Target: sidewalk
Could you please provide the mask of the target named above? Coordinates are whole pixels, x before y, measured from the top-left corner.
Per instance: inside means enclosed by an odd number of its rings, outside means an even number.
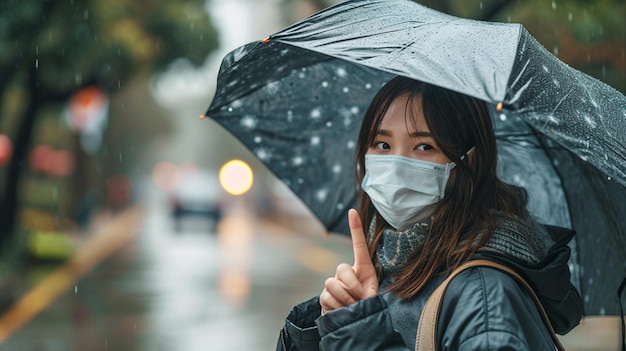
[[[0,344],[17,330],[56,300],[57,297],[67,291],[71,286],[103,260],[112,254],[138,232],[142,223],[143,213],[141,207],[135,206],[115,214],[103,212],[93,218],[88,230],[77,233],[72,233],[72,238],[75,242],[75,248],[70,257],[65,260],[34,262],[22,242],[18,239],[15,243],[15,259],[2,260],[3,274],[1,285],[3,293],[9,292],[9,295],[2,295],[0,321]],[[43,267],[42,274],[36,274],[34,279],[24,279],[25,276],[33,275],[33,270],[38,268]]]

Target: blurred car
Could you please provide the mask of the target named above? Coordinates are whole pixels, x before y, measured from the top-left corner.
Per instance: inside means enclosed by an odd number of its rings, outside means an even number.
[[[205,170],[191,170],[187,171],[181,171],[175,185],[169,193],[169,201],[172,215],[178,230],[182,229],[183,221],[188,217],[200,217],[212,221],[213,230],[222,217],[223,213],[223,204],[225,197],[225,193],[219,183],[218,176],[216,172]]]

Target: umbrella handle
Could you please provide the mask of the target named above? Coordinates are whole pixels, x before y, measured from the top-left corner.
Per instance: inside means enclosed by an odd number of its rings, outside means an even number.
[[[626,286],[626,276],[622,281],[617,291],[620,315],[621,325],[621,335],[622,351],[626,351],[626,327],[624,319],[624,315],[622,303],[621,299],[623,291]]]

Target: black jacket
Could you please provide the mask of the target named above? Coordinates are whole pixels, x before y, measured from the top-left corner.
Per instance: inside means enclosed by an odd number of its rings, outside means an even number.
[[[438,350],[554,350],[552,340],[530,295],[519,283],[505,273],[490,268],[479,267],[468,269],[456,277],[450,284],[444,298],[437,327]],[[382,292],[377,296],[360,301],[348,307],[329,312],[322,317],[317,296],[294,307],[287,317],[279,337],[277,350],[293,351],[366,350],[414,350],[418,322],[426,300],[445,277],[437,277],[432,280],[423,291],[411,300],[403,300],[393,294]],[[544,260],[534,266],[522,265],[506,257],[483,253],[477,254],[476,258],[488,259],[508,265],[522,275],[535,290],[548,314],[555,330],[562,335],[578,325],[582,315],[582,302],[578,293],[571,283],[567,262],[570,252],[566,244],[574,233],[550,232],[559,236]],[[383,282],[380,291],[385,291]]]

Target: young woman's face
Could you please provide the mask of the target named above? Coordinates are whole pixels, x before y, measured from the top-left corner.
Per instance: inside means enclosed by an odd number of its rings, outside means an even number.
[[[367,154],[382,155],[391,155],[407,157],[442,164],[451,162],[443,153],[435,142],[431,135],[424,116],[421,105],[421,97],[417,97],[407,106],[408,95],[404,94],[396,98],[390,105],[381,122],[380,128],[373,144],[368,149]],[[415,120],[415,124],[406,118],[411,118],[411,115]]]

